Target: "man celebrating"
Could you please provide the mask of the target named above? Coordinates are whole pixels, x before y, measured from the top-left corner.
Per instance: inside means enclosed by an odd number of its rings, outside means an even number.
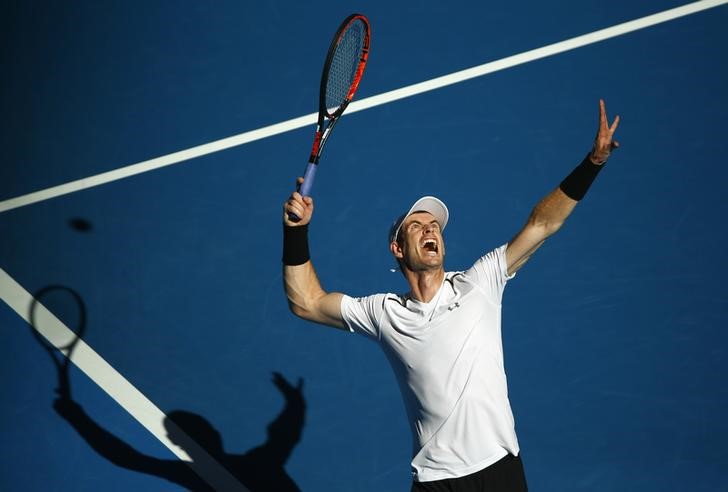
[[[613,138],[620,116],[609,126],[604,103],[600,99],[600,118],[598,132],[592,149],[581,164],[535,206],[526,223],[510,242],[486,254],[465,271],[446,272],[444,268],[445,245],[442,233],[449,219],[448,209],[438,198],[427,196],[420,199],[392,225],[389,238],[390,249],[410,287],[406,294],[377,294],[356,299],[343,294],[323,291],[309,257],[307,231],[314,207],[312,199],[294,192],[284,204],[284,236],[283,255],[285,288],[291,311],[303,319],[366,335],[374,339],[382,348],[394,370],[404,401],[415,444],[412,461],[413,491],[527,491],[507,390],[501,339],[501,299],[505,285],[549,236],[556,232],[585,194],[617,143]],[[293,214],[301,219],[297,223],[290,219]]]

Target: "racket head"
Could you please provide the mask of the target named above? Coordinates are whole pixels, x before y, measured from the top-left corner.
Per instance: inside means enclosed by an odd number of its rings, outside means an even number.
[[[41,289],[34,294],[29,311],[29,319],[31,330],[36,339],[49,351],[56,361],[57,350],[63,352],[66,357],[70,356],[72,351],[79,339],[83,337],[86,327],[86,309],[82,297],[72,288],[61,285],[51,285]]]
[[[325,116],[331,119],[339,117],[353,98],[364,72],[368,58],[370,42],[370,23],[364,15],[355,13],[346,18],[339,27],[330,45],[324,65],[320,87],[319,110],[319,119]]]

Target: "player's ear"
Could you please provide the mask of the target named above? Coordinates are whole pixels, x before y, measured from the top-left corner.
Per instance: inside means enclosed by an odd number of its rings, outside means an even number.
[[[401,245],[396,241],[392,241],[390,244],[390,250],[394,257],[399,259],[403,258],[403,252],[402,245]]]

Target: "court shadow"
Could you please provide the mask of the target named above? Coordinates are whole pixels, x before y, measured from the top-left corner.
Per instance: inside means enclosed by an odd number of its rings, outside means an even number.
[[[90,417],[79,403],[72,399],[69,373],[69,357],[64,357],[60,349],[70,356],[84,334],[86,326],[86,307],[80,294],[72,288],[61,285],[51,285],[35,292],[29,309],[30,331],[48,354],[57,370],[58,383],[54,408],[98,454],[119,467],[155,476],[179,485],[191,491],[210,491],[215,489],[193,470],[209,470],[210,459],[216,461],[251,492],[300,492],[299,488],[285,470],[285,464],[301,437],[305,419],[306,404],[303,393],[303,379],[294,385],[279,373],[273,372],[272,382],[284,398],[284,409],[267,425],[267,441],[242,454],[232,454],[224,451],[222,435],[206,418],[194,413],[178,409],[167,413],[164,424],[169,440],[186,451],[192,462],[175,459],[165,460],[143,454],[105,429]]]
[[[181,410],[176,410],[168,413],[165,424],[170,440],[182,448],[190,438],[201,448],[185,449],[192,460],[203,459],[199,455],[201,449],[221,465],[251,492],[300,492],[299,488],[285,470],[285,464],[300,439],[305,419],[305,401],[303,395],[303,380],[294,386],[278,373],[273,373],[273,383],[284,396],[285,407],[267,427],[267,441],[243,454],[230,454],[224,450],[222,436],[209,421],[197,414]],[[98,454],[119,467],[155,476],[183,487],[191,491],[210,491],[215,490],[194,472],[191,464],[180,460],[165,460],[142,454],[102,427],[87,415],[83,408],[71,399],[62,397],[55,400],[54,408]]]

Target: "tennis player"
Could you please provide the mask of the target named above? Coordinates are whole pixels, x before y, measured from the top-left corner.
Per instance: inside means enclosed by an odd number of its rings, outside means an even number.
[[[427,196],[416,201],[392,226],[389,237],[390,250],[411,289],[405,294],[378,294],[357,298],[323,290],[309,256],[307,231],[314,209],[313,200],[294,191],[284,205],[284,233],[283,256],[285,289],[291,311],[303,319],[362,334],[375,340],[387,356],[398,380],[414,440],[412,467],[413,491],[521,492],[527,489],[507,388],[501,340],[501,300],[505,285],[551,235],[557,232],[585,194],[618,143],[612,139],[619,122],[619,115],[609,126],[604,103],[601,99],[598,131],[592,148],[583,161],[552,191],[535,206],[524,226],[510,242],[487,253],[465,271],[445,271],[444,263],[446,249],[443,233],[449,217],[448,208],[438,198]],[[289,212],[301,218],[299,222],[290,221]]]

